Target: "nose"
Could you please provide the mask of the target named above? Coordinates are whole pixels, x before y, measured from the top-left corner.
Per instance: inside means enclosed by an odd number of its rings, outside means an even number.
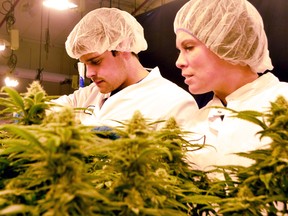
[[[86,76],[88,79],[92,79],[96,74],[94,70],[93,71],[93,67],[88,64],[86,64]]]
[[[182,53],[180,51],[179,54],[175,64],[177,68],[182,69],[183,69],[184,66],[185,68],[186,63],[185,58],[184,58]]]

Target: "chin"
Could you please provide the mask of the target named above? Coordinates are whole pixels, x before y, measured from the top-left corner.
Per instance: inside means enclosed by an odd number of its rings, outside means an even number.
[[[188,89],[190,93],[195,94],[200,94],[200,92],[196,89],[189,86]]]
[[[188,89],[191,94],[193,94],[198,95],[207,93],[207,91],[204,91],[200,89],[197,89],[190,87]]]

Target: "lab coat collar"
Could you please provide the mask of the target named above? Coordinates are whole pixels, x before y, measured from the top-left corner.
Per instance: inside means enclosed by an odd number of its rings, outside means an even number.
[[[275,83],[279,82],[279,79],[271,73],[269,71],[268,73],[261,76],[252,82],[245,85],[241,87],[226,97],[227,104],[230,101],[237,100],[241,99],[242,100],[246,100],[244,99],[249,98],[257,93],[257,94],[262,91],[263,91],[271,86],[275,85]]]

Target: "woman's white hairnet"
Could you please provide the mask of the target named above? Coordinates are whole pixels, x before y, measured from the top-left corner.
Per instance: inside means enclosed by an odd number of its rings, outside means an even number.
[[[143,28],[132,15],[127,12],[114,8],[99,8],[90,12],[83,17],[70,33],[65,44],[68,55],[73,58],[79,59],[82,55],[95,52],[101,54],[107,51],[112,51],[112,50],[138,53],[143,50],[147,50],[147,43],[144,37],[144,32]]]
[[[174,22],[174,33],[181,29],[189,32],[208,47],[213,52],[221,58],[233,64],[248,65],[255,72],[263,72],[267,70],[272,70],[273,68],[269,55],[267,38],[265,33],[262,19],[260,15],[253,5],[246,0],[189,0],[177,13]]]

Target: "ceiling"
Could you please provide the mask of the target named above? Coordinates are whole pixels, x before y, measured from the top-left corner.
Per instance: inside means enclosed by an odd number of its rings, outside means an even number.
[[[63,46],[69,33],[77,23],[85,14],[94,9],[101,7],[115,7],[126,11],[135,16],[151,10],[155,8],[173,1],[174,0],[76,0],[74,1],[80,5],[80,8],[63,11],[52,10],[42,5],[42,0],[0,0],[0,35],[2,39],[10,40],[9,29],[19,29],[19,39],[24,40],[40,42],[54,46]],[[11,18],[12,22],[7,22],[7,17]],[[9,11],[14,12],[11,17]]]

